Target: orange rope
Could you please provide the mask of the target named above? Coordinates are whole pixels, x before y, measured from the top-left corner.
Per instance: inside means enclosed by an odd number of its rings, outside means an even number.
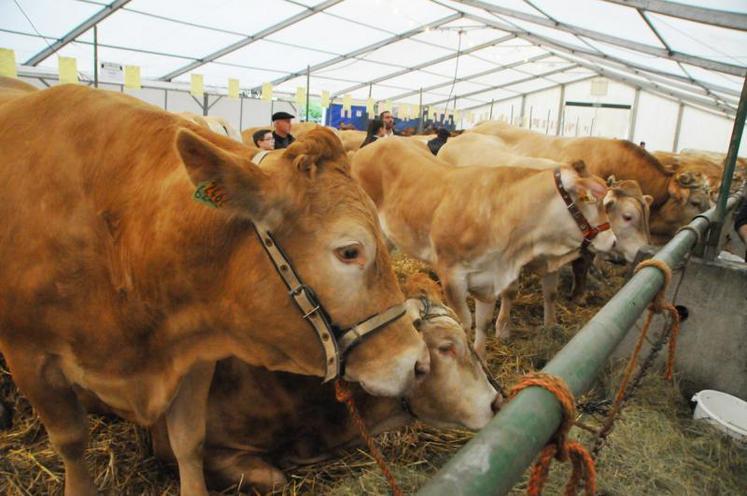
[[[590,455],[580,443],[573,441],[568,442],[568,432],[573,425],[576,417],[576,408],[574,398],[567,385],[561,378],[544,373],[531,373],[524,376],[520,382],[511,389],[509,396],[513,397],[525,388],[533,386],[544,388],[556,396],[561,405],[563,412],[563,419],[555,434],[553,442],[544,447],[532,469],[527,491],[528,496],[539,496],[548,477],[550,464],[553,457],[562,462],[570,460],[572,464],[572,473],[565,489],[565,496],[574,496],[577,492],[579,482],[584,479],[585,493],[589,496],[593,496],[596,490],[596,475],[594,463]]]
[[[671,328],[669,332],[669,350],[665,375],[666,380],[672,380],[677,338],[680,330],[680,323],[679,314],[673,304],[666,301],[665,294],[672,277],[671,268],[663,261],[654,259],[648,259],[639,263],[635,270],[637,272],[646,267],[653,267],[658,269],[664,277],[664,283],[649,307],[649,311],[646,317],[637,342],[626,367],[613,403],[606,420],[599,432],[597,441],[594,448],[595,453],[599,450],[602,441],[609,435],[614,421],[622,406],[627,387],[633,375],[642,346],[646,338],[654,314],[666,311],[670,314]]]
[[[349,413],[357,427],[361,436],[366,443],[372,456],[387,480],[391,488],[393,496],[402,496],[403,492],[399,487],[385,460],[383,455],[376,444],[374,439],[367,430],[365,423],[356,407],[353,395],[347,383],[341,379],[337,379],[335,386],[336,400],[345,404]]]

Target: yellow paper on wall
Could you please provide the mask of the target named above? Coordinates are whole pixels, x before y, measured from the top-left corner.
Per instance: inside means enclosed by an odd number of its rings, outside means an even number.
[[[295,100],[298,105],[301,106],[305,105],[306,99],[306,92],[305,87],[297,87],[295,96]]]
[[[346,94],[343,98],[343,111],[345,111],[350,112],[352,107],[352,98],[350,94]]]
[[[273,92],[273,88],[271,83],[267,82],[262,84],[262,88],[261,99],[264,101],[268,101],[272,100]]]
[[[413,104],[412,107],[412,118],[420,118],[421,116],[421,108],[419,104]]]
[[[366,110],[370,117],[374,114],[374,101],[370,96],[367,100],[366,105]]]
[[[392,103],[390,100],[386,100],[380,107],[380,113],[383,112],[391,112],[392,110]]]
[[[204,93],[204,79],[202,74],[195,74],[193,73],[190,80],[191,82],[190,92],[192,96],[197,97],[202,97]]]
[[[229,98],[234,99],[239,99],[240,88],[240,84],[238,79],[230,78],[228,80],[228,94]]]
[[[459,110],[455,110],[453,116],[453,120],[455,124],[461,121],[461,113]]]
[[[77,63],[75,58],[59,56],[58,59],[58,69],[60,84],[78,84]]]
[[[325,90],[323,90],[321,94],[321,99],[320,106],[325,109],[329,107],[330,101],[330,95],[329,91]]]
[[[0,76],[15,78],[17,78],[17,69],[14,50],[4,48],[0,48]]]
[[[400,119],[404,119],[408,117],[408,106],[405,104],[399,104],[398,107],[397,111],[397,115]]]
[[[140,67],[133,65],[125,65],[124,70],[124,81],[125,87],[130,88],[139,89],[141,88],[141,84]]]

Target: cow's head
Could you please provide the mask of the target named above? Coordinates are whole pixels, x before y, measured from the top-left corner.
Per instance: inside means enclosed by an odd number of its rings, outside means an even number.
[[[253,150],[239,145],[239,152],[231,153],[189,131],[180,131],[177,140],[178,151],[195,186],[211,184],[213,198],[218,205],[216,219],[221,214],[229,217],[234,227],[230,235],[238,238],[237,247],[228,261],[226,289],[231,321],[229,334],[236,344],[236,355],[252,364],[312,375],[323,375],[325,359],[316,334],[291,301],[287,290],[262,249],[248,221],[257,220],[270,228],[279,247],[284,250],[302,281],[314,291],[336,326],[345,329],[404,301],[393,272],[372,202],[350,176],[348,162],[338,138],[329,130],[318,128],[313,130],[282,153],[273,153],[264,160],[261,169],[250,162]],[[371,394],[386,396],[399,395],[411,386],[415,377],[428,371],[429,356],[423,341],[408,319],[400,318],[367,337],[346,356],[345,379],[360,383]],[[263,330],[260,336],[246,337],[246,327]]]
[[[589,173],[583,161],[576,161],[569,167],[561,167],[561,179],[564,186],[570,195],[573,202],[583,214],[591,227],[597,227],[609,222],[609,218],[602,201],[608,191],[606,183],[600,178]],[[594,237],[590,246],[594,251],[607,253],[612,250],[616,243],[616,237],[611,228],[601,232]],[[581,241],[576,241],[583,237],[579,227],[568,212],[565,204],[561,202],[556,204],[561,205],[566,212],[559,214],[558,219],[563,219],[563,225],[568,225],[569,245],[581,245]]]
[[[431,371],[406,395],[411,411],[417,418],[437,426],[462,426],[475,430],[483,428],[498,410],[503,400],[502,396],[489,381],[475,353],[471,350],[469,341],[454,312],[443,304],[438,287],[423,274],[417,274],[409,279],[406,287],[408,314],[422,334],[431,356]]]
[[[638,183],[633,180],[616,181],[611,175],[608,181],[609,190],[602,201],[610,220],[612,231],[616,234],[617,241],[614,251],[624,257],[627,262],[632,262],[640,248],[650,242],[650,207],[653,202],[653,197],[649,195],[643,195]]]
[[[689,222],[697,215],[707,210],[712,206],[708,191],[704,185],[695,184],[693,188],[670,188],[670,196],[662,205],[652,211],[650,228],[653,244],[663,244],[673,237],[678,229]]]

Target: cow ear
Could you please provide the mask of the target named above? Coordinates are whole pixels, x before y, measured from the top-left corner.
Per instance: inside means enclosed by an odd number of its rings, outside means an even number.
[[[608,187],[610,187],[614,186],[617,181],[615,176],[614,175],[610,175],[607,179],[607,183]]]
[[[606,210],[608,210],[615,204],[617,200],[617,196],[614,191],[610,189],[611,190],[608,190],[604,197],[603,202],[603,206],[604,206]]]
[[[642,197],[645,203],[650,207],[653,203],[654,199],[653,196],[649,195],[643,195],[643,197]]]
[[[191,181],[196,188],[192,198],[210,207],[222,209],[227,212],[236,213],[255,219],[261,218],[269,207],[266,200],[267,193],[270,183],[266,173],[256,166],[241,167],[240,159],[189,130],[183,129],[177,133],[176,146]]]
[[[584,201],[589,202],[596,201],[604,198],[608,191],[607,187],[601,180],[592,178],[578,178],[571,189],[575,191],[579,201],[584,202]]]
[[[582,160],[577,160],[572,163],[571,166],[580,176],[585,177],[589,175],[585,162]]]

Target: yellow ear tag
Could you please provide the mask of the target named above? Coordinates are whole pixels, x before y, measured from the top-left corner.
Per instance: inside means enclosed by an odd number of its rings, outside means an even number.
[[[206,181],[199,183],[197,188],[192,197],[197,201],[206,205],[212,208],[220,208],[225,202],[226,196],[222,189],[215,182],[209,181]]]

